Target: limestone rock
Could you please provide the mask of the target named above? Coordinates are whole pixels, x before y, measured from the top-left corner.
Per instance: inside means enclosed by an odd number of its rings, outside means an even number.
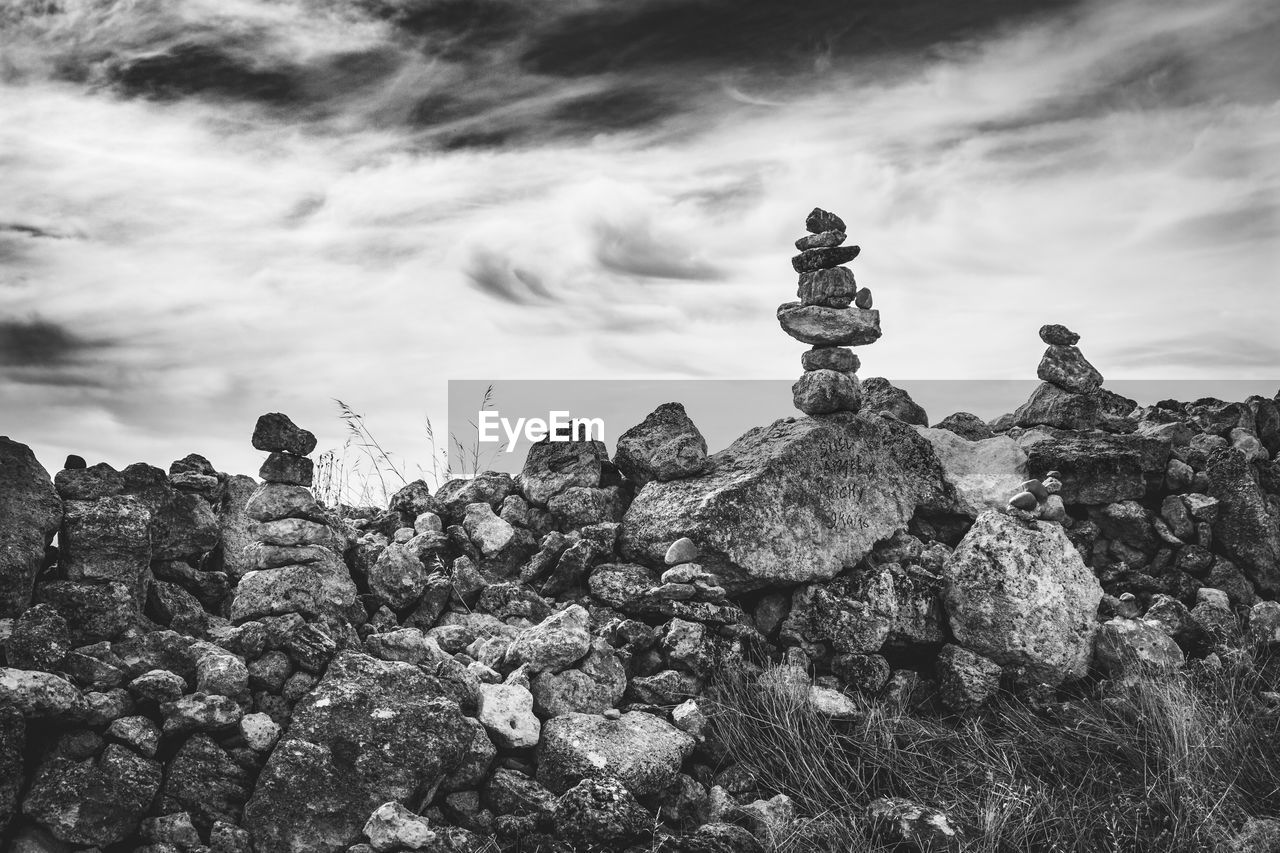
[[[1132,675],[1144,670],[1162,671],[1167,672],[1181,667],[1184,661],[1184,653],[1159,623],[1147,620],[1138,620],[1115,617],[1100,626],[1097,633],[1095,657],[1099,668],[1113,677]]]
[[[339,853],[358,840],[369,815],[385,802],[405,802],[434,786],[461,761],[472,739],[472,731],[455,702],[441,698],[433,680],[412,664],[382,661],[346,650],[335,657],[316,689],[295,706],[289,729],[268,760],[245,810],[245,826],[251,831],[258,853]]]
[[[473,478],[449,480],[437,490],[435,497],[440,509],[440,514],[447,524],[459,524],[465,514],[466,506],[478,502],[485,502],[496,509],[500,508],[506,497],[518,491],[511,476],[504,472],[486,471]],[[546,455],[553,452],[543,448],[545,442],[540,442],[530,448],[530,457],[536,456],[543,462],[529,471],[537,479],[542,467],[550,461]],[[564,444],[550,445],[557,448],[564,447]],[[526,468],[530,468],[530,461],[526,458]],[[570,460],[565,466],[572,467]],[[542,448],[535,453],[534,448]]]
[[[804,306],[797,302],[787,302],[777,308],[777,318],[783,330],[793,338],[807,344],[821,346],[856,346],[874,343],[881,335],[879,311],[854,308],[834,308],[814,305]]]
[[[615,777],[635,796],[643,797],[658,793],[676,780],[681,766],[696,744],[693,738],[661,718],[634,710],[612,720],[595,715],[569,714],[553,718],[545,723],[538,751],[537,780],[554,792],[562,793],[586,778],[606,774]]]
[[[953,487],[955,496],[954,510],[974,518],[985,510],[1003,508],[1011,495],[1018,491],[1021,483],[1027,479],[1027,455],[1013,439],[1003,435],[980,440],[969,440],[950,430],[939,428],[917,427],[917,431],[930,442],[943,470],[946,482]]]
[[[530,446],[521,474],[521,491],[526,500],[532,505],[545,506],[552,497],[567,488],[573,486],[596,488],[601,486],[608,460],[608,450],[602,441],[552,441],[548,437]]]
[[[161,767],[157,761],[137,755],[119,744],[109,744],[98,757],[78,760],[55,754],[46,759],[39,767],[23,802],[22,812],[47,828],[58,839],[72,844],[106,846],[123,840],[133,834],[160,787]]]
[[[295,485],[307,487],[312,485],[314,473],[314,462],[307,457],[281,452],[271,452],[259,470],[259,478],[265,482]]]
[[[392,544],[387,546],[377,558],[368,575],[370,591],[382,598],[393,610],[401,610],[420,599],[426,587],[428,573],[426,567],[407,545]]]
[[[909,426],[882,418],[839,414],[820,419],[781,420],[748,432],[713,458],[713,469],[704,477],[648,485],[637,496],[623,519],[621,550],[628,559],[659,565],[670,543],[686,535],[700,545],[702,567],[718,576],[726,589],[744,589],[834,577],[843,567],[855,565],[878,541],[905,527],[918,506],[944,507],[950,498],[932,447]]]
[[[966,412],[959,412],[949,415],[934,425],[934,429],[942,429],[950,431],[970,441],[979,441],[993,437],[997,434],[988,424],[976,415]]]
[[[44,564],[46,549],[62,523],[63,507],[47,472],[36,459],[30,447],[0,436],[0,618],[17,617],[31,602],[34,579]]]
[[[707,443],[680,403],[666,403],[659,406],[639,424],[629,429],[619,437],[614,462],[623,475],[640,486],[654,480],[662,482],[698,475],[707,468]]]
[[[1001,671],[999,664],[959,646],[948,644],[943,647],[937,658],[940,697],[945,705],[954,711],[963,712],[975,710],[985,704],[998,690]]]
[[[515,535],[515,528],[509,523],[496,515],[492,507],[487,503],[480,502],[467,505],[465,513],[463,526],[473,543],[477,546],[484,557],[493,557],[500,553],[512,540]]]
[[[28,719],[43,718],[52,718],[74,719],[83,717],[87,710],[84,696],[73,684],[61,677],[51,673],[0,667],[0,704],[6,704],[16,708]]]
[[[862,382],[863,400],[863,410],[869,413],[888,414],[907,424],[922,426],[928,426],[928,416],[924,409],[913,401],[906,391],[891,384],[888,380],[881,377],[871,377]]]
[[[363,833],[368,839],[372,849],[381,853],[406,849],[417,850],[430,847],[437,841],[437,835],[430,827],[426,818],[412,812],[400,803],[392,801],[384,804],[375,810],[363,827]]]
[[[846,308],[852,303],[858,290],[853,272],[844,266],[801,273],[799,279],[798,296],[802,305],[818,305],[836,308]]]
[[[1073,346],[1079,342],[1080,338],[1079,334],[1073,332],[1065,326],[1057,324],[1046,324],[1040,328],[1039,335],[1044,342],[1052,346]]]
[[[844,347],[828,346],[816,346],[802,354],[801,361],[803,370],[807,371],[824,370],[832,370],[844,373],[854,374],[861,368],[860,359],[852,350]]]
[[[1048,426],[1064,429],[1083,430],[1093,429],[1103,421],[1101,401],[1097,395],[1075,393],[1048,382],[1042,382],[1027,401],[1012,414],[1016,425],[1025,427]]]
[[[541,725],[533,710],[533,697],[529,690],[522,686],[513,684],[481,684],[477,717],[497,745],[503,748],[516,749],[535,746],[540,739]]]
[[[792,264],[795,271],[799,273],[832,268],[849,262],[856,258],[860,252],[860,247],[855,245],[849,246],[842,246],[807,249],[792,258]]]
[[[1095,613],[1103,591],[1060,525],[1037,521],[1028,526],[991,509],[980,516],[944,565],[944,603],[952,631],[959,644],[1003,666],[1021,666],[1041,682],[1055,684],[1084,675],[1091,659],[1096,624]]]
[[[67,503],[65,517],[59,539],[62,550],[62,562],[68,578],[75,581],[116,581],[128,587],[140,607],[144,599],[146,583],[151,556],[151,514],[143,502],[133,496],[124,495],[91,502],[73,501]]]
[[[258,495],[259,487],[254,479],[245,475],[236,475],[227,478],[224,493],[219,506],[217,520],[219,541],[217,567],[233,579],[238,579],[255,568],[255,553],[256,543],[249,530],[254,520],[269,520],[265,507],[268,501],[260,499],[258,510],[262,517],[249,512],[249,506]],[[267,484],[261,489],[297,489],[310,498],[310,491],[301,487]],[[286,517],[284,513],[273,517]]]
[[[233,622],[238,623],[261,617],[297,613],[308,619],[339,617],[356,622],[363,622],[363,611],[357,600],[355,586],[346,567],[334,554],[326,560],[305,565],[294,565],[250,572],[243,577],[235,591],[230,613]]]
[[[1212,525],[1214,540],[1225,554],[1248,575],[1261,591],[1274,595],[1280,592],[1280,515],[1266,497],[1251,472],[1244,455],[1233,449],[1223,449],[1210,456],[1206,469],[1209,481],[1209,495],[1218,501],[1217,519]]]
[[[564,793],[557,802],[554,813],[557,834],[578,849],[603,849],[620,850],[643,836],[650,828],[652,819],[626,787],[616,779],[605,777],[584,779]]]
[[[557,672],[566,668],[584,657],[590,649],[590,616],[584,607],[575,604],[549,617],[539,624],[524,630],[512,641],[506,652],[507,662],[514,666],[527,665],[530,673],[549,671]]]

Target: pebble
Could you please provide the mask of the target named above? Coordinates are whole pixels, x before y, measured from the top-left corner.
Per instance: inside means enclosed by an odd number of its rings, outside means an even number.
[[[699,555],[698,546],[689,537],[681,537],[673,542],[667,550],[664,559],[665,565],[672,566],[695,561]]]
[[[1021,491],[1013,496],[1008,503],[1010,507],[1028,512],[1034,510],[1038,505],[1038,500],[1033,492],[1027,491]]]
[[[873,301],[872,294],[869,288],[863,287],[856,292],[854,299],[854,304],[861,309],[870,309],[873,305]]]

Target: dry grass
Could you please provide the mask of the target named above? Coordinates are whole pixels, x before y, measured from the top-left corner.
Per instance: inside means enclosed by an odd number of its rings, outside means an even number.
[[[1280,724],[1259,695],[1277,681],[1273,668],[1245,657],[1213,671],[1203,666],[1177,676],[1145,676],[1128,685],[1101,685],[1092,692],[1040,711],[1006,695],[979,716],[960,717],[914,712],[893,704],[872,705],[861,721],[834,721],[813,712],[801,695],[762,688],[737,674],[720,679],[713,704],[715,730],[736,760],[752,768],[764,791],[792,796],[800,814],[823,819],[822,830],[799,831],[777,848],[783,852],[889,850],[863,818],[868,802],[878,796],[902,796],[945,811],[964,832],[966,851],[1097,853],[1101,851],[1202,851],[1219,849],[1251,816],[1271,816],[1280,811],[1280,751],[1275,750]]]

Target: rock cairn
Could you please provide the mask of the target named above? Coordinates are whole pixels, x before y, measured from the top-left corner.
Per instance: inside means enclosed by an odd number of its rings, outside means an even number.
[[[1077,345],[1081,336],[1059,323],[1041,326],[1040,337],[1048,346],[1038,366],[1037,375],[1042,381],[1029,399],[1013,415],[1014,424],[1022,427],[1049,426],[1066,429],[1089,429],[1100,428],[1115,432],[1127,432],[1132,430],[1127,417],[1136,407],[1136,403],[1102,388],[1103,376],[1083,355]]]
[[[335,549],[337,542],[329,517],[312,495],[313,463],[308,456],[317,446],[314,434],[297,426],[285,414],[271,413],[259,417],[252,436],[253,447],[270,453],[258,473],[263,482],[250,496],[244,512],[254,523],[248,531],[255,542],[254,568],[240,580],[231,609],[232,622],[296,613],[309,621],[324,621],[336,627],[346,618],[362,623],[361,611],[351,579]]]
[[[1007,509],[1012,513],[1028,520],[1038,518],[1059,523],[1066,527],[1070,527],[1074,521],[1067,512],[1061,494],[1063,486],[1060,472],[1051,469],[1042,480],[1033,478],[1025,481],[1021,484],[1020,491],[1010,498]]]
[[[777,310],[778,322],[788,335],[813,347],[802,356],[803,375],[793,386],[794,405],[809,416],[843,411],[857,412],[861,405],[861,389],[857,374],[861,361],[850,348],[874,343],[881,335],[878,311],[873,309],[870,289],[857,287],[853,272],[843,265],[858,257],[860,246],[843,246],[846,239],[845,223],[835,214],[816,208],[806,218],[807,234],[794,243],[801,253],[792,258],[792,264],[799,276],[798,301],[784,303]]]

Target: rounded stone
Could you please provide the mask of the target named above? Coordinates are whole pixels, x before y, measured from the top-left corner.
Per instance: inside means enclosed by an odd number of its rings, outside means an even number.
[[[689,537],[682,537],[672,542],[665,555],[664,559],[665,565],[672,566],[695,561],[699,554],[697,545]]]
[[[271,452],[282,451],[305,457],[315,449],[317,442],[314,434],[297,426],[287,415],[280,413],[267,413],[258,418],[252,436],[252,444],[255,449]]]
[[[796,408],[808,415],[821,415],[842,411],[857,412],[861,404],[861,388],[858,378],[854,375],[831,370],[806,371],[793,385],[793,402]]]
[[[873,304],[873,299],[872,294],[869,288],[863,287],[857,291],[854,297],[854,302],[855,306],[861,309],[871,309]]]
[[[1047,324],[1040,327],[1039,334],[1045,344],[1061,346],[1074,346],[1080,339],[1080,335],[1059,324]]]
[[[859,357],[851,349],[834,346],[815,346],[814,348],[803,353],[801,359],[802,366],[805,371],[824,370],[833,370],[848,374],[856,373],[861,366]]]

